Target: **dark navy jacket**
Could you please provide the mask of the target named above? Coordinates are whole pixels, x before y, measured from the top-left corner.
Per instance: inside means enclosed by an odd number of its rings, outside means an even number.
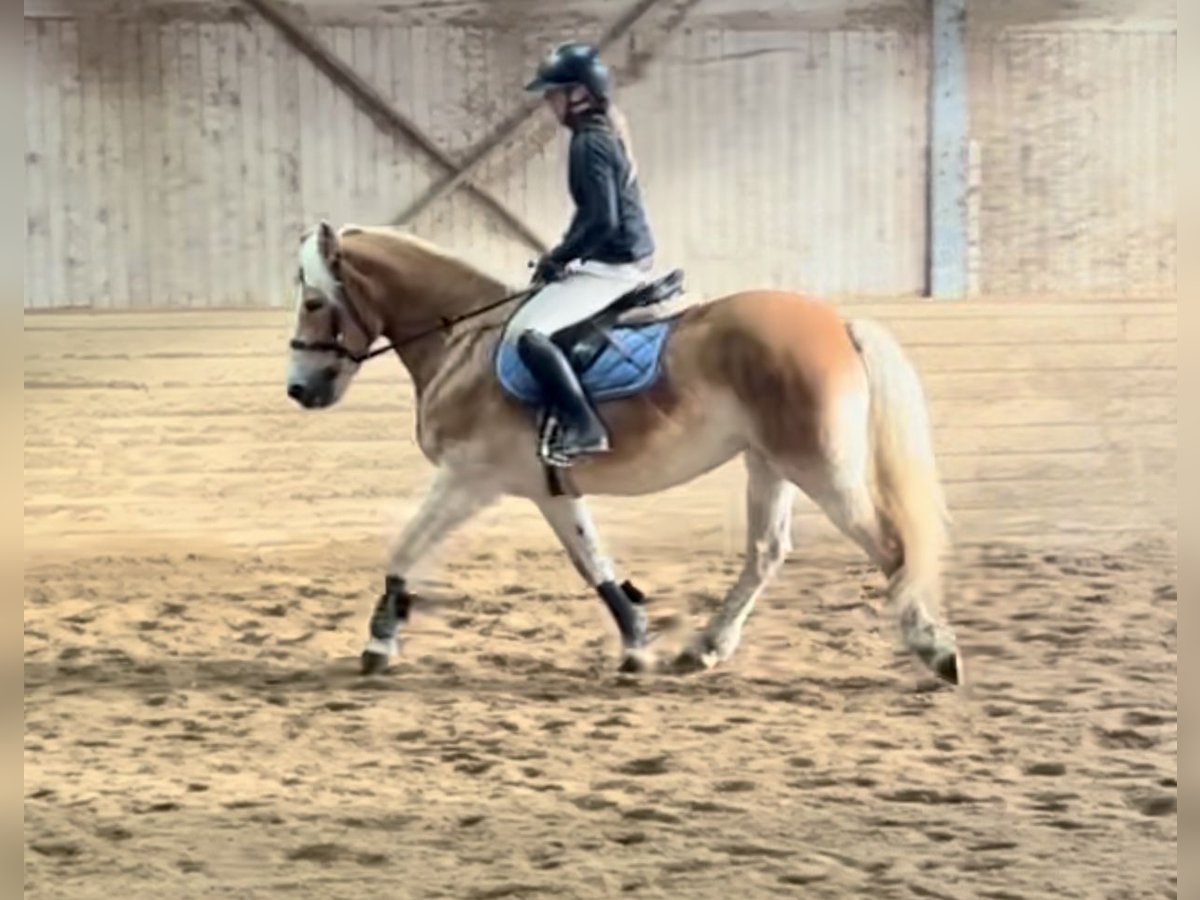
[[[601,114],[587,114],[573,123],[569,155],[569,190],[576,206],[575,214],[562,242],[547,255],[560,265],[575,259],[592,260],[608,263],[626,263],[649,257],[655,249],[638,184],[629,178],[630,163],[610,122]]]

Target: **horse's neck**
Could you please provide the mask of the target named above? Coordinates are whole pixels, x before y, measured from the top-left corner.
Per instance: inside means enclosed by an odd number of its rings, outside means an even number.
[[[414,381],[417,392],[421,394],[446,366],[461,361],[460,345],[467,340],[475,347],[479,340],[496,340],[499,329],[516,308],[509,302],[495,308],[487,308],[512,292],[509,287],[454,260],[422,258],[423,250],[409,250],[411,254],[393,274],[395,288],[386,293],[394,306],[387,317],[389,338],[396,346],[401,359]]]
[[[414,387],[418,396],[422,395],[444,365],[448,354],[449,343],[442,332],[434,332],[414,338],[402,331],[396,331],[387,335],[413,381]]]

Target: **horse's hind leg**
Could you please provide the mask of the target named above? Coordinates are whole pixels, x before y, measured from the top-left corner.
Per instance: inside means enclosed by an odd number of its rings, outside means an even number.
[[[743,627],[758,598],[777,573],[791,549],[791,514],[796,494],[795,486],[776,471],[768,461],[756,451],[748,451],[745,457],[748,471],[747,492],[747,543],[745,563],[738,579],[729,591],[721,607],[704,630],[675,662],[679,671],[691,671],[712,667],[730,658],[739,644]]]
[[[864,475],[858,472],[848,479],[843,469],[840,476],[836,473],[822,478],[806,477],[801,486],[840,531],[860,546],[888,579],[888,599],[907,647],[943,677],[953,682],[958,678],[958,661],[953,632],[941,619],[936,609],[936,579],[914,576],[905,569],[903,547],[890,522],[878,512]]]
[[[825,513],[838,530],[857,544],[888,578],[892,577],[903,562],[901,549],[889,525],[879,517],[878,513],[864,474],[857,473],[852,478],[808,475],[798,480],[802,489]]]

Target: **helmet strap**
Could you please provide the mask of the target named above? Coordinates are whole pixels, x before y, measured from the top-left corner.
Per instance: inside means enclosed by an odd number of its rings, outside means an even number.
[[[593,108],[596,104],[596,99],[589,89],[583,84],[578,84],[572,86],[569,90],[568,110],[573,113],[583,112]]]
[[[582,95],[576,99],[570,100],[568,104],[565,124],[571,125],[592,114],[606,112],[607,105],[604,100],[595,96],[586,87],[581,85],[584,89]]]

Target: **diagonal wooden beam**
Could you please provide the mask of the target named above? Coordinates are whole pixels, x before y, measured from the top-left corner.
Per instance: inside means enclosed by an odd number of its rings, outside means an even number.
[[[320,41],[312,31],[297,19],[277,0],[242,0],[284,34],[286,38],[336,84],[345,91],[382,127],[391,132],[397,132],[428,154],[450,173],[458,173],[459,164],[426,135],[421,129]],[[539,253],[545,252],[547,245],[537,233],[490,191],[469,182],[464,187],[509,226],[522,240]]]
[[[426,209],[455,190],[470,178],[487,159],[509,141],[541,106],[540,99],[522,105],[474,148],[457,169],[431,187],[421,196],[392,220],[392,224],[401,226],[410,222]],[[597,47],[602,51],[624,36],[638,21],[663,0],[636,0],[632,7],[610,26],[598,42]]]

